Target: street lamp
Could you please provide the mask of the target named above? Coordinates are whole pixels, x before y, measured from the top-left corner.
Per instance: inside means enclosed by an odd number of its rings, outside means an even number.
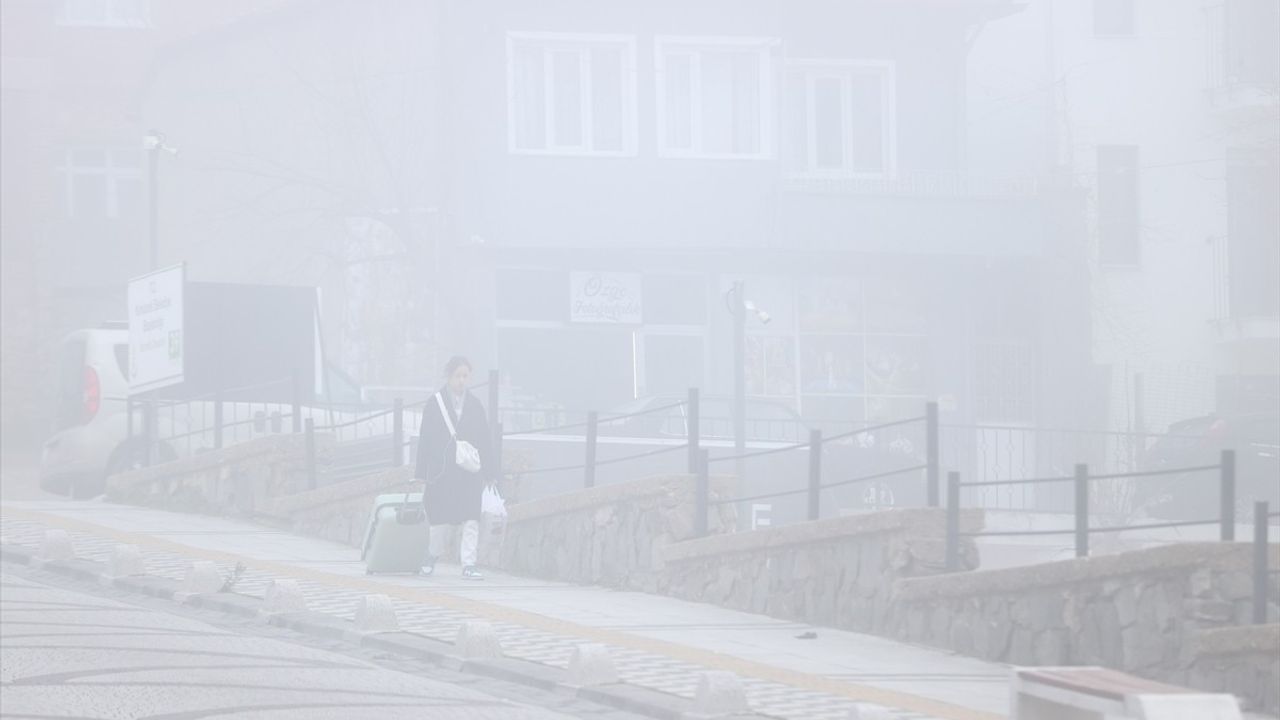
[[[153,271],[158,268],[158,154],[162,150],[176,156],[179,150],[166,144],[164,134],[153,129],[143,137],[143,148],[148,151],[149,179],[149,223],[150,267]]]
[[[735,281],[732,287],[725,295],[726,304],[734,320],[734,418],[733,416],[736,466],[740,496],[746,494],[745,463],[742,457],[745,453],[745,400],[746,324],[748,314],[753,314],[762,325],[770,323],[771,316],[752,301],[744,298],[744,281]],[[745,507],[739,507],[739,517],[744,516]]]

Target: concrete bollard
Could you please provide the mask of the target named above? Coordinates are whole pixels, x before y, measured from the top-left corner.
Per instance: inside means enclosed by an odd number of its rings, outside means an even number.
[[[265,592],[263,605],[259,612],[260,617],[268,620],[272,617],[284,613],[307,611],[307,603],[296,580],[290,579],[278,579],[270,581]]]
[[[856,704],[850,711],[848,720],[893,720],[888,709],[878,705],[864,704]]]
[[[375,633],[396,632],[400,629],[395,609],[390,598],[383,594],[370,594],[362,597],[358,603],[354,621],[356,635],[362,635]]]
[[[700,674],[694,705],[694,712],[700,716],[709,717],[729,715],[749,711],[745,689],[737,675],[727,671],[709,671]]]
[[[108,559],[105,572],[100,576],[100,582],[104,585],[109,585],[119,578],[145,574],[143,562],[139,549],[136,545],[128,544],[119,544],[114,547],[111,555]]]
[[[502,657],[503,653],[499,639],[491,623],[480,621],[467,621],[460,625],[455,642],[455,646],[463,659],[471,660],[476,659],[494,659]]]
[[[66,560],[74,557],[74,551],[69,536],[65,530],[57,529],[50,529],[45,532],[38,551],[38,558],[41,563]]]
[[[616,667],[605,646],[598,643],[583,643],[575,646],[568,667],[568,684],[572,686],[585,687],[616,683],[619,681]]]
[[[194,561],[189,565],[183,581],[181,590],[174,594],[174,600],[184,604],[191,596],[218,592],[221,588],[224,581],[217,568],[216,564],[210,561]]]

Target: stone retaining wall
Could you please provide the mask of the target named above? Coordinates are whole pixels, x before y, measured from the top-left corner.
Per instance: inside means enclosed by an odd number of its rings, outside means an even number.
[[[307,486],[306,436],[302,434],[280,434],[250,440],[223,448],[111,476],[107,481],[107,497],[113,501],[187,512],[232,515],[255,515],[274,498],[295,493]],[[331,455],[334,441],[331,434],[315,434],[317,468],[323,468]]]
[[[660,590],[672,596],[781,618],[862,631],[880,632],[887,622],[894,582],[899,578],[938,574],[945,570],[945,511],[937,509],[905,509],[855,515],[700,539],[668,546],[663,553],[664,568]],[[965,511],[961,527],[969,532],[981,529],[981,511]],[[971,540],[961,548],[964,567],[977,565],[977,548]]]
[[[1200,631],[1248,623],[1251,612],[1251,546],[1245,543],[1187,543],[1113,555],[1069,560],[1033,566],[900,581],[896,587],[895,607],[887,634],[900,639],[942,647],[989,660],[1026,665],[1101,665],[1182,686],[1195,681]],[[1272,546],[1272,566],[1280,562],[1280,546]]]
[[[562,581],[601,585],[651,592],[658,590],[662,548],[694,537],[695,477],[691,475],[664,475],[623,483],[604,485],[569,494],[512,505],[500,560],[501,568],[512,572]],[[734,526],[735,517],[732,505],[714,506],[709,519],[709,533],[719,533]],[[712,500],[727,496],[732,489],[732,478],[712,477],[710,491]]]
[[[1275,715],[1280,714],[1280,623],[1261,626],[1235,627],[1211,630],[1201,633],[1195,661],[1190,669],[1189,682],[1192,686],[1211,691],[1229,692],[1250,700],[1258,710]]]
[[[312,490],[277,498],[264,506],[260,514],[265,519],[296,532],[358,547],[362,546],[374,498],[381,494],[413,491],[422,492],[421,483],[413,483],[413,467],[403,466]]]

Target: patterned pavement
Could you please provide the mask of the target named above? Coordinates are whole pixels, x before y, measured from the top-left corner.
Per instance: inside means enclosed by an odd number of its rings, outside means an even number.
[[[741,678],[753,712],[786,720],[848,720],[855,703],[845,697],[755,678]],[[686,698],[695,697],[699,673],[711,668],[632,648],[608,646],[622,682]],[[499,637],[506,656],[559,668],[567,667],[572,650],[582,640],[512,623],[490,621]],[[392,597],[402,630],[452,644],[461,623],[484,618],[460,610]],[[328,585],[304,578],[296,578],[310,610],[353,620],[358,601],[366,592],[350,588]],[[170,550],[139,546],[146,574],[181,581],[195,558]],[[49,526],[36,521],[0,515],[0,531],[6,542],[37,549]],[[119,539],[81,530],[67,530],[77,557],[106,563]],[[261,598],[270,582],[288,576],[246,568],[232,590],[237,593]],[[889,708],[890,717],[900,720],[937,720],[936,716]],[[216,562],[220,573],[227,578],[235,571],[232,563]],[[263,530],[264,540],[288,534]]]

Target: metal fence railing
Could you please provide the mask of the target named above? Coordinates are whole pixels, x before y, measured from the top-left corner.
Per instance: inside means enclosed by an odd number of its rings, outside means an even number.
[[[960,570],[960,539],[1002,536],[1027,536],[1070,535],[1074,537],[1075,557],[1082,558],[1090,556],[1090,537],[1096,534],[1195,526],[1218,525],[1220,541],[1231,542],[1236,540],[1236,458],[1234,450],[1223,450],[1217,464],[1124,473],[1091,473],[1087,464],[1076,464],[1073,475],[961,483],[960,473],[953,471],[947,475],[946,569],[953,572]],[[1099,526],[1091,524],[1090,500],[1091,488],[1099,482],[1120,479],[1143,480],[1169,475],[1217,472],[1219,502],[1216,514],[1198,519]],[[1046,529],[961,531],[962,489],[1007,485],[1071,485],[1073,498],[1072,527]],[[1253,575],[1254,622],[1265,622],[1270,578],[1275,573],[1268,569],[1268,522],[1280,514],[1269,512],[1267,502],[1259,501],[1254,504]]]

